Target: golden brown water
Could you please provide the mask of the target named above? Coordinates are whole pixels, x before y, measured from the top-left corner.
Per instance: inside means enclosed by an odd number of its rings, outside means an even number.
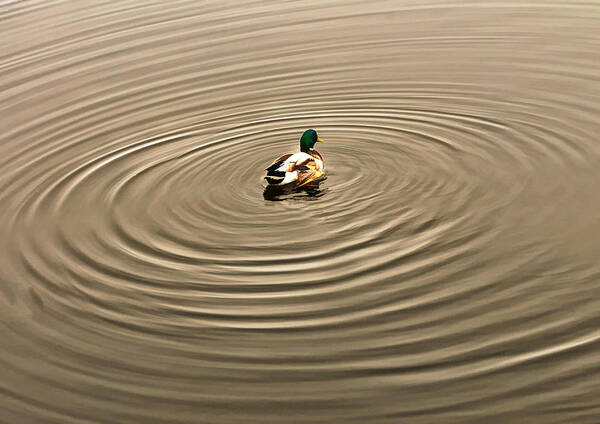
[[[0,422],[13,424],[230,423],[600,423],[600,2],[377,1],[313,1],[177,1],[5,1],[0,4]],[[319,130],[328,177],[318,189],[268,201],[263,196],[263,169],[279,155],[295,151],[303,129]]]

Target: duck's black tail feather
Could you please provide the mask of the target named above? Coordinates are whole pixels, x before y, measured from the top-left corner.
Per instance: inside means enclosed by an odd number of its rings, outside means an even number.
[[[284,163],[281,161],[273,164],[267,168],[267,174],[264,178],[266,179],[269,184],[279,184],[284,180],[286,172],[277,169]]]

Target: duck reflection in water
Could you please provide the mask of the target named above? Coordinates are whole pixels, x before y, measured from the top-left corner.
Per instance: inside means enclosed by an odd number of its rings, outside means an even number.
[[[315,200],[323,196],[327,192],[327,188],[321,188],[320,185],[327,177],[323,177],[300,187],[294,188],[286,188],[269,185],[264,190],[263,195],[264,199],[270,201],[297,200],[303,199],[306,200]]]

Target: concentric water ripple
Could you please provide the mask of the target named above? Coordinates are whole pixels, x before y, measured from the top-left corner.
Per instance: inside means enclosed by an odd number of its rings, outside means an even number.
[[[379,423],[483,422],[598,423],[600,415],[599,353],[600,337],[599,194],[600,6],[590,2],[466,3],[398,1],[356,2],[165,2],[127,0],[122,2],[22,1],[0,3],[0,111],[3,121],[0,148],[1,257],[0,280],[0,367],[0,423],[304,423],[308,422]],[[315,128],[326,141],[319,149],[326,161],[327,177],[316,189],[265,199],[262,172],[274,158],[297,149],[298,138],[305,128]]]

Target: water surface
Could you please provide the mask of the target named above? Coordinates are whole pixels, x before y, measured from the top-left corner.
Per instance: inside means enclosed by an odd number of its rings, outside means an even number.
[[[0,3],[0,368],[0,423],[112,424],[131,423],[600,423],[600,165],[600,6],[597,2],[375,1],[238,1],[234,2],[80,1],[11,1]],[[263,198],[263,170],[276,157],[296,150],[301,132],[314,127],[326,142],[318,146],[326,161],[327,177],[316,190],[272,200]]]

